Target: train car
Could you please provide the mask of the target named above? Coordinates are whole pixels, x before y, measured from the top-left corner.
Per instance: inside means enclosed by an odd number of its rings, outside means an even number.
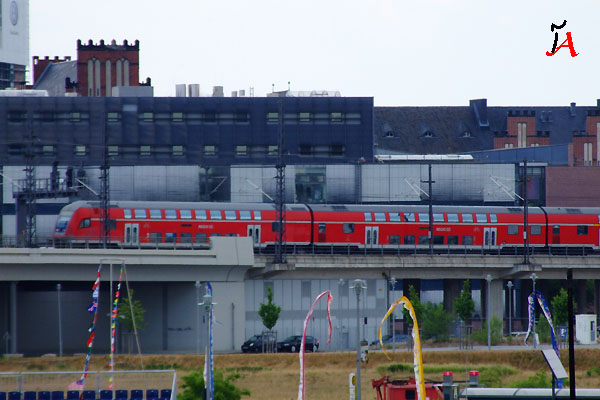
[[[249,203],[194,203],[117,201],[110,205],[108,244],[117,247],[195,247],[208,245],[211,236],[252,236],[255,249],[271,248],[277,240],[278,224],[273,204]],[[429,250],[430,215],[426,206],[377,205],[320,205],[292,204],[286,206],[286,243],[293,247],[327,248],[346,251],[408,251],[412,252]],[[432,246],[435,251],[453,252],[462,251],[494,252],[511,251],[522,248],[524,239],[523,209],[519,207],[476,207],[434,206],[432,216]],[[600,208],[542,208],[530,207],[529,212],[529,241],[531,247],[552,250],[577,249],[583,251],[598,251],[600,245],[599,224]],[[55,242],[60,245],[97,245],[101,243],[102,210],[99,202],[79,201],[66,206],[60,212],[53,235]]]
[[[570,388],[556,389],[554,396],[551,388],[488,388],[470,387],[463,390],[460,394],[459,399],[489,400],[508,399],[533,400],[570,399]],[[590,388],[576,388],[576,395],[578,399],[596,400],[600,400],[600,389]]]

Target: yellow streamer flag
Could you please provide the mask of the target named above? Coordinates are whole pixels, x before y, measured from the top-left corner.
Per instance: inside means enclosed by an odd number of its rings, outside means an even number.
[[[417,319],[414,309],[410,301],[407,297],[403,296],[392,304],[379,325],[378,334],[380,344],[386,357],[391,361],[391,359],[385,348],[382,337],[382,327],[384,323],[389,317],[398,305],[402,304],[408,311],[413,321],[412,337],[413,339],[413,348],[414,364],[415,380],[417,384],[418,400],[426,400],[426,396],[424,378],[423,367],[420,338]]]

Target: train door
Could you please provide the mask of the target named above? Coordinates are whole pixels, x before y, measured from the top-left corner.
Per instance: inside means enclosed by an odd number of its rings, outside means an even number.
[[[125,224],[124,237],[124,244],[126,245],[130,245],[135,246],[139,245],[139,224]]]
[[[493,228],[489,227],[491,228],[484,228],[484,238],[483,243],[484,249],[488,250],[497,248],[496,247],[497,237],[497,228]]]
[[[248,225],[247,228],[247,236],[252,238],[254,247],[259,247],[261,242],[260,234],[261,232],[261,226],[259,225]]]
[[[377,248],[379,243],[379,227],[377,226],[369,226],[365,227],[365,244],[366,248]]]

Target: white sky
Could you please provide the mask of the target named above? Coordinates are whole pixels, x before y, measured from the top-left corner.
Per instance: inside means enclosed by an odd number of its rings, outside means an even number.
[[[600,95],[600,2],[595,0],[308,0],[30,0],[30,56],[76,56],[76,41],[140,40],[140,81],[151,76],[156,96],[174,96],[177,83],[200,83],[202,94],[208,94],[214,85],[223,85],[227,97],[234,90],[254,88],[256,96],[264,96],[274,84],[276,90],[285,90],[290,81],[292,90],[340,90],[343,96],[373,96],[377,105],[468,105],[469,99],[488,98],[488,105],[567,105],[574,100],[579,105],[595,105]],[[579,55],[573,59],[566,47],[550,58],[544,54],[552,49],[554,38],[550,23],[560,24],[566,19],[568,24],[559,33],[558,45],[565,40],[567,31],[572,32],[574,46]]]

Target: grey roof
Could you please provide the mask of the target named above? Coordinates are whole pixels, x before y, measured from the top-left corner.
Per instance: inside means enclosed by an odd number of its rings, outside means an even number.
[[[34,89],[47,90],[50,97],[51,96],[64,96],[65,92],[65,81],[67,77],[73,82],[77,82],[77,61],[66,61],[68,62],[50,63],[46,68],[34,86]]]

